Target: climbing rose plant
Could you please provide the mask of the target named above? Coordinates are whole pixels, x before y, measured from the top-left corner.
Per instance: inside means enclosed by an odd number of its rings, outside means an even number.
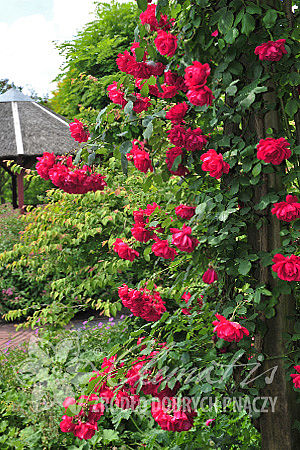
[[[114,158],[119,158],[125,175],[137,171],[145,177],[144,192],[172,179],[180,188],[174,190],[174,202],[171,214],[158,205],[141,205],[133,214],[132,240],[127,236],[117,236],[111,251],[134,264],[142,257],[155,266],[156,257],[171,263],[169,269],[172,276],[172,295],[177,300],[182,315],[203,321],[207,310],[213,324],[210,328],[211,340],[215,346],[210,355],[212,361],[221,354],[236,354],[246,363],[259,364],[264,359],[263,370],[270,371],[272,360],[277,362],[277,376],[272,393],[290,414],[282,415],[279,407],[273,414],[270,422],[261,417],[261,430],[265,449],[293,448],[297,432],[292,431],[295,394],[299,386],[299,374],[291,374],[292,366],[298,373],[300,354],[293,337],[299,333],[298,309],[295,301],[300,279],[299,234],[299,168],[300,140],[299,103],[300,67],[296,56],[300,49],[294,25],[299,13],[291,11],[291,2],[244,2],[240,0],[211,2],[204,0],[192,2],[158,0],[157,5],[139,0],[140,16],[131,48],[118,55],[116,63],[123,76],[108,86],[108,95],[112,103],[99,113],[95,133],[102,140],[98,153],[113,152]],[[130,287],[120,281],[119,296],[124,305],[145,322],[156,322],[150,333],[165,333],[169,326],[164,323],[172,310],[153,285],[159,275],[154,269],[145,287]],[[174,392],[166,394],[172,404],[166,411],[154,401],[151,408],[152,416],[162,429],[177,432],[192,428],[196,411],[185,413],[177,403]],[[38,164],[39,173],[64,186],[63,173],[91,172],[85,167],[74,169],[67,160],[57,164],[48,153]],[[194,286],[196,296],[201,297],[201,310],[190,312],[189,286]],[[230,383],[231,393],[240,392],[238,381],[242,368],[237,368]],[[252,393],[245,388],[248,395],[263,394],[265,389],[262,383],[254,383]],[[85,413],[91,429],[96,430],[88,402]],[[209,388],[202,383],[191,392],[200,394]],[[86,426],[82,435],[88,437],[94,433]],[[221,349],[218,339],[230,343]],[[222,396],[224,385],[214,389]],[[90,155],[87,151],[81,153],[83,161]],[[185,335],[188,346],[189,328],[187,324]],[[153,395],[152,388],[141,392]],[[74,423],[80,424],[80,412]],[[185,271],[176,269],[184,263]],[[214,418],[205,424],[212,427]],[[285,442],[280,435],[284,429]],[[182,308],[182,299],[188,308]]]

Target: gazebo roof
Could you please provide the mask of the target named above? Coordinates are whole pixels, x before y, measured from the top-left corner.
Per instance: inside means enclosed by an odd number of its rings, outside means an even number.
[[[55,113],[49,109],[39,104],[15,88],[11,88],[0,96],[0,160],[5,159],[14,158],[18,156],[37,156],[42,154],[46,151],[58,154],[63,154],[69,152],[77,146],[70,134],[68,122],[61,116]]]

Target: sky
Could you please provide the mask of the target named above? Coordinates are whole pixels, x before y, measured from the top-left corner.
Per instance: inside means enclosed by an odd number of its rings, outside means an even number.
[[[51,81],[59,74],[59,68],[63,62],[63,58],[59,54],[52,41],[62,42],[71,39],[85,24],[94,19],[94,0],[0,0],[0,79],[6,78],[18,85],[24,87],[23,93],[29,93],[32,88],[38,95],[43,96],[50,93],[57,85]]]

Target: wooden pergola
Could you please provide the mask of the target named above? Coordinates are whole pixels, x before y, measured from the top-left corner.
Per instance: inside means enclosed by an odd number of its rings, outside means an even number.
[[[24,204],[24,170],[33,167],[37,161],[37,156],[41,156],[45,151],[54,153],[59,155],[67,153],[71,151],[76,147],[76,143],[70,135],[69,124],[64,118],[38,103],[15,88],[11,88],[0,96],[0,166],[11,176],[12,184],[12,203],[14,208],[23,208]],[[13,161],[24,169],[20,174],[13,173],[9,166],[8,161]]]

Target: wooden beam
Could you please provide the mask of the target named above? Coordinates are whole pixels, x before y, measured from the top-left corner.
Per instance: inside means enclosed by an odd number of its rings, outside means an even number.
[[[24,175],[22,171],[20,174],[17,174],[17,178],[18,194],[18,206],[21,211],[23,210],[24,204]]]
[[[16,209],[18,208],[17,184],[17,176],[13,174],[11,175],[12,181],[12,200],[13,208]]]

